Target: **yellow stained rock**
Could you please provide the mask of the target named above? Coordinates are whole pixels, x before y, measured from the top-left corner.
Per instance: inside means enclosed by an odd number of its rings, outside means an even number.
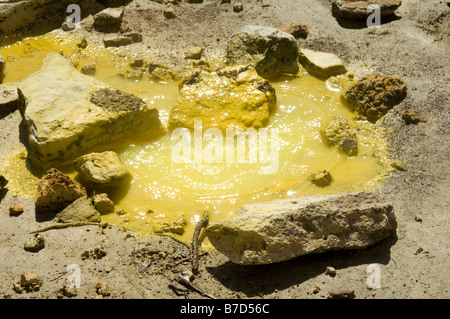
[[[235,66],[223,68],[213,72],[209,72],[204,70],[195,72],[181,81],[179,88],[180,93],[177,101],[170,114],[169,123],[171,128],[183,127],[194,128],[194,120],[202,120],[203,129],[214,127],[224,130],[228,127],[245,129],[250,127],[259,128],[269,125],[269,115],[275,110],[276,104],[275,91],[268,81],[259,76],[254,68],[247,66]]]

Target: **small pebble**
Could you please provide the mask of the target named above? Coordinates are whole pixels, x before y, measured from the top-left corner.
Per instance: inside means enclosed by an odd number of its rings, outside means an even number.
[[[32,252],[37,252],[45,247],[45,241],[44,237],[40,234],[34,234],[28,239],[24,245],[24,249],[27,251]]]
[[[23,205],[17,198],[10,203],[9,210],[10,216],[17,216],[23,213],[24,209]]]
[[[242,11],[243,11],[243,4],[241,3],[237,3],[233,5],[233,11],[237,13],[238,13]]]
[[[331,276],[331,277],[335,277],[336,275],[336,269],[332,267],[326,267],[325,274]]]

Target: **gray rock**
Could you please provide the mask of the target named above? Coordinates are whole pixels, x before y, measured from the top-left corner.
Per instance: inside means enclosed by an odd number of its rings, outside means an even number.
[[[297,59],[298,55],[298,50],[295,38],[291,35],[274,28],[250,25],[246,25],[241,31],[233,35],[228,43],[227,50],[227,55],[228,63],[232,65],[245,65],[249,64],[254,67],[261,76],[267,77],[273,75],[285,73],[290,74],[295,74],[299,71]]]
[[[338,150],[345,154],[349,156],[356,156],[358,152],[357,140],[355,138],[351,138],[345,137],[341,139],[338,146]]]
[[[311,74],[321,78],[327,78],[334,75],[345,74],[347,71],[343,64],[342,60],[332,53],[320,52],[307,49],[299,49],[299,61],[304,68]]]
[[[195,59],[197,60],[201,58],[203,52],[203,48],[199,46],[193,46],[195,47],[191,47],[186,53],[185,58],[188,59]]]
[[[133,43],[133,39],[131,37],[122,35],[113,34],[109,34],[103,37],[103,42],[106,48],[111,47],[118,47],[128,45]]]
[[[102,214],[107,214],[113,212],[115,206],[114,202],[110,199],[106,193],[102,193],[100,194],[96,194],[93,199],[94,208]]]
[[[120,27],[122,20],[124,11],[123,8],[107,8],[94,15],[94,28],[98,31],[106,32],[114,30]]]
[[[26,102],[26,100],[24,96],[16,83],[4,83],[0,85],[0,115],[3,116],[8,114],[24,106]]]
[[[369,1],[359,0],[332,0],[332,12],[339,16],[344,18],[357,19],[365,19],[373,13],[373,10],[367,10],[370,4],[378,5],[380,9],[380,13],[382,17],[391,15],[395,13],[395,12],[401,4],[403,0],[373,0]]]
[[[214,223],[206,229],[206,235],[214,247],[225,255],[234,263],[247,265],[256,264],[268,264],[291,259],[303,255],[342,249],[362,249],[390,236],[395,232],[397,225],[392,205],[384,202],[374,193],[358,192],[339,195],[323,195],[309,196],[293,199],[285,199],[268,202],[245,205],[227,219]]]
[[[130,181],[132,177],[131,174],[125,165],[114,151],[106,151],[101,153],[92,153],[81,156],[74,161],[75,168],[84,182],[92,186],[104,186],[102,187],[120,186]]]
[[[62,223],[77,222],[100,222],[101,218],[100,219],[100,214],[91,204],[88,198],[84,197],[80,197],[69,205],[63,210],[57,214],[57,221]]]

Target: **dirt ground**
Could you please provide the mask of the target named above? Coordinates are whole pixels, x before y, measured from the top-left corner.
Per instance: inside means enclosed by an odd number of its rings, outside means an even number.
[[[339,251],[300,257],[290,261],[265,266],[241,266],[234,264],[218,251],[203,253],[200,258],[200,272],[191,283],[204,292],[217,298],[279,298],[283,299],[328,298],[331,291],[354,290],[356,298],[388,298],[407,299],[450,298],[449,218],[450,196],[449,162],[450,156],[449,128],[450,50],[450,10],[447,1],[404,0],[395,18],[384,22],[380,28],[372,29],[338,20],[332,15],[329,0],[242,0],[244,11],[235,13],[231,4],[221,4],[221,0],[205,1],[200,4],[189,4],[183,1],[177,7],[177,18],[165,19],[161,10],[166,6],[156,1],[135,0],[127,4],[123,25],[127,30],[140,32],[148,49],[153,52],[166,52],[166,56],[175,61],[188,48],[195,45],[204,47],[206,56],[223,53],[230,36],[247,24],[275,27],[292,23],[302,23],[310,29],[307,39],[298,39],[298,46],[336,53],[357,75],[373,72],[400,77],[408,87],[408,96],[382,119],[390,131],[391,156],[405,161],[408,170],[396,170],[380,185],[378,192],[394,206],[398,227],[396,236],[361,251]],[[114,226],[103,228],[96,226],[75,227],[44,232],[45,248],[36,253],[25,251],[23,246],[30,232],[48,224],[36,222],[33,199],[20,198],[25,206],[24,213],[16,217],[9,217],[8,207],[14,194],[3,192],[0,204],[0,298],[59,298],[64,284],[67,265],[77,264],[81,272],[81,285],[74,298],[99,298],[95,284],[99,282],[108,284],[111,292],[106,298],[209,298],[191,289],[187,289],[177,282],[179,272],[191,268],[188,248],[167,236],[142,237],[130,231]],[[20,113],[16,112],[0,119],[0,152],[4,153],[20,147],[23,138]],[[36,273],[44,279],[39,291],[18,294],[13,289],[13,284],[23,272]],[[377,264],[380,268],[381,288],[369,289],[366,285],[368,264]],[[428,122],[407,125],[401,115],[407,109],[416,110],[428,118]],[[82,257],[83,252],[100,245],[106,254],[102,259],[92,255]],[[335,277],[324,273],[327,266],[336,268]]]

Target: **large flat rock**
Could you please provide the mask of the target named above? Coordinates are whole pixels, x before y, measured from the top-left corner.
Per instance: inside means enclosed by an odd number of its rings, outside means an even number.
[[[335,55],[331,53],[324,52],[320,52],[307,49],[299,49],[299,60],[303,67],[305,67],[309,73],[320,78],[328,78],[328,77],[346,73],[347,71],[341,59],[340,59]]]
[[[372,0],[368,1],[362,0],[332,0],[332,10],[335,14],[344,18],[355,19],[364,19],[371,15],[374,11],[369,9],[369,6],[374,5],[379,7],[381,16],[388,16],[393,15],[398,8],[401,4],[403,0]]]
[[[384,202],[372,193],[358,192],[341,195],[325,195],[309,196],[293,199],[284,199],[261,203],[245,205],[229,218],[215,223],[206,229],[206,234],[213,246],[228,257],[234,263],[247,265],[254,264],[267,264],[291,259],[303,255],[341,249],[358,249],[365,248],[394,234],[397,225],[392,205]]]
[[[79,72],[63,57],[56,53],[51,53],[46,58],[41,70],[31,75],[20,83],[19,87],[27,100],[26,106],[21,108],[21,112],[24,119],[29,136],[30,158],[41,167],[48,167],[55,163],[60,164],[74,159],[79,156],[98,149],[104,149],[108,145],[126,138],[142,136],[149,138],[155,137],[164,132],[157,109],[148,107],[144,101],[132,95],[111,88],[91,76],[85,75]]]

